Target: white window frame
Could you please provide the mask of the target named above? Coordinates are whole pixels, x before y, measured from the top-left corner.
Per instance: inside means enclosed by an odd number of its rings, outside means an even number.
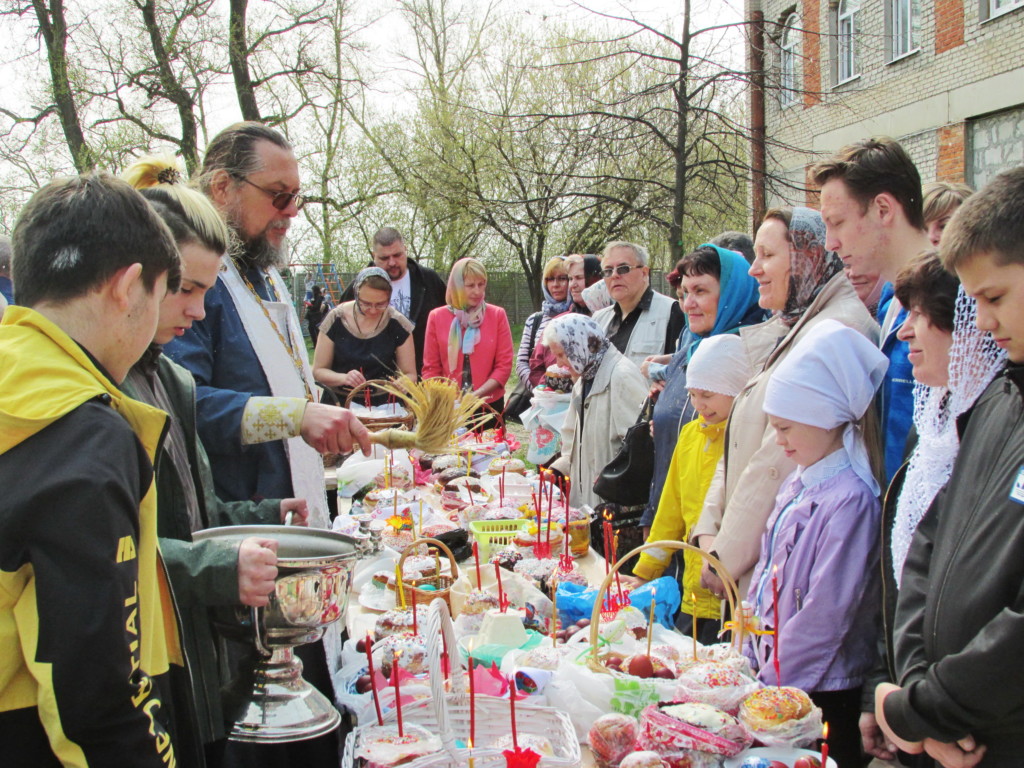
[[[1024,5],[1024,0],[986,0],[987,8],[987,14],[986,19],[991,19],[1000,16]]]
[[[889,0],[891,53],[890,59],[894,61],[910,55],[916,50],[916,44],[914,38],[914,0]]]
[[[797,48],[799,43],[798,36],[799,32],[796,28],[797,15],[794,11],[786,18],[780,40],[780,101],[782,107],[794,106],[798,102],[797,87]]]
[[[836,47],[837,61],[837,82],[841,83],[855,78],[858,74],[856,52],[856,15],[859,10],[859,3],[855,0],[840,0],[837,9],[837,43]]]

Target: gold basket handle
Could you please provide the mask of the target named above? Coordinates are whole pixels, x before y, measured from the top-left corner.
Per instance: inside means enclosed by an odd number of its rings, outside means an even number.
[[[451,574],[453,581],[457,579],[459,574],[458,566],[450,549],[442,542],[436,539],[426,537],[422,537],[411,542],[403,551],[398,562],[399,573],[401,573],[405,561],[414,548],[421,544],[426,544],[430,547],[434,547],[444,552],[448,557],[451,568]],[[411,590],[417,587],[410,587]]]
[[[741,617],[737,610],[740,604],[738,586],[720,560],[704,550],[685,542],[665,540],[654,542],[649,542],[637,547],[621,557],[611,568],[599,587],[592,612],[590,628],[591,660],[597,664],[600,615],[605,595],[621,566],[631,558],[649,549],[655,548],[696,552],[710,563],[724,583],[726,593],[725,598],[729,605],[730,613],[737,625],[738,629],[734,630],[738,648],[742,649],[745,627]]]

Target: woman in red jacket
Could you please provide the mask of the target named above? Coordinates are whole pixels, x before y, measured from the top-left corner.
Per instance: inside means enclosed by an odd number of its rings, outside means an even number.
[[[445,306],[434,309],[428,317],[424,351],[423,378],[443,376],[462,384],[500,413],[504,408],[505,385],[511,373],[513,361],[513,344],[509,322],[504,309],[485,303],[487,276],[485,266],[476,258],[462,258],[452,268],[448,282]]]

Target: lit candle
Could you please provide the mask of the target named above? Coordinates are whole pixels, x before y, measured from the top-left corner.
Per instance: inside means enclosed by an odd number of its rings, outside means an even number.
[[[399,659],[400,655],[400,651],[396,649],[393,655],[392,670],[398,731],[399,737],[404,737],[404,730],[400,688]]]
[[[828,733],[829,729],[827,721],[823,726],[822,744],[821,751],[821,768],[827,768],[828,750]]]
[[[410,591],[413,628],[413,634],[418,635],[417,610],[416,589],[412,588]]]
[[[368,673],[371,680],[371,685],[372,695],[379,726],[383,726],[383,720],[376,683],[374,671],[374,665],[372,655],[372,637],[370,633],[367,633],[365,644],[365,648],[368,664]]]
[[[516,687],[515,677],[516,675],[514,667],[509,681],[510,709],[512,742],[513,744],[513,750],[518,751],[517,725],[516,722],[515,703]]]
[[[693,656],[695,663],[698,659],[698,655],[697,630],[698,626],[697,607],[697,600],[695,592],[691,592],[692,612],[692,624],[693,646]]]
[[[772,583],[773,603],[774,639],[774,668],[777,679],[777,686],[781,688],[782,682],[780,668],[780,627],[778,599],[777,565],[773,565]]]
[[[651,647],[655,622],[656,588],[652,586],[651,595],[651,600],[649,614],[649,620],[647,638],[647,655],[649,658],[651,651]]]

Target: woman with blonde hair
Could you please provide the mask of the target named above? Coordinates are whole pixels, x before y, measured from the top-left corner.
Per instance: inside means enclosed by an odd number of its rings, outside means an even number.
[[[487,272],[482,262],[474,258],[462,258],[451,269],[446,294],[446,306],[435,308],[428,316],[424,350],[423,379],[442,376],[462,384],[463,388],[471,391],[500,413],[504,406],[505,385],[511,373],[513,359],[511,330],[505,309],[486,303]]]
[[[542,277],[542,291],[544,299],[541,310],[530,315],[526,320],[516,360],[516,371],[521,381],[528,380],[531,388],[536,386],[542,381],[546,368],[554,363],[554,358],[542,343],[543,331],[552,318],[569,311],[574,306],[569,290],[569,277],[566,266],[566,257],[556,256],[548,260],[544,267]]]
[[[149,157],[132,164],[123,177],[145,197],[170,229],[181,255],[181,290],[167,294],[161,305],[153,346],[129,372],[122,386],[128,395],[170,413],[167,434],[155,463],[160,547],[179,612],[181,639],[187,668],[171,679],[180,686],[181,696],[189,698],[196,722],[177,726],[176,735],[195,734],[202,743],[186,745],[205,752],[206,765],[219,765],[226,740],[225,714],[220,694],[219,647],[207,613],[211,607],[229,605],[265,606],[274,585],[276,558],[268,540],[252,537],[235,546],[213,541],[193,543],[192,533],[203,528],[244,523],[281,523],[290,510],[298,524],[304,524],[308,513],[305,501],[296,498],[222,503],[215,494],[209,460],[196,432],[195,382],[190,373],[162,354],[161,347],[205,316],[204,296],[216,281],[230,242],[229,229],[207,197],[186,185],[173,158]],[[179,762],[202,764],[181,753],[187,746],[176,743]],[[180,716],[187,708],[175,707]]]

